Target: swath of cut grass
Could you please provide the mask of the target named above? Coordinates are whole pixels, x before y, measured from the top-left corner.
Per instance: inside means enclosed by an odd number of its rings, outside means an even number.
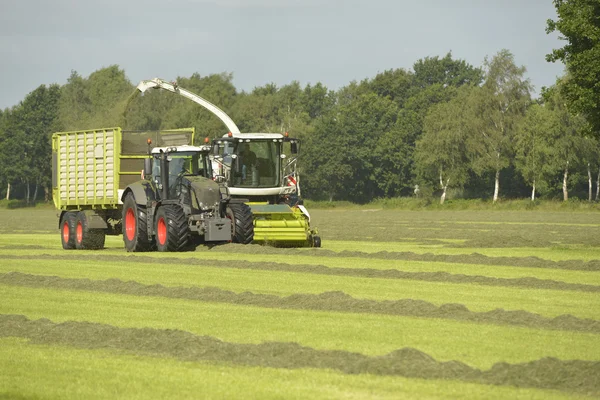
[[[461,304],[443,304],[438,307],[431,303],[421,300],[407,299],[380,301],[361,299],[356,299],[343,292],[330,292],[315,294],[298,293],[285,297],[247,292],[237,293],[212,287],[166,287],[161,284],[147,285],[132,281],[125,282],[114,278],[102,281],[94,281],[87,279],[72,279],[24,274],[14,272],[0,275],[0,284],[39,288],[54,288],[64,290],[79,290],[145,296],[172,298],[272,308],[378,314],[450,319],[490,324],[512,325],[543,329],[578,331],[600,334],[600,321],[576,318],[571,315],[560,315],[551,319],[522,310],[508,311],[497,309],[486,312],[473,312]]]
[[[489,370],[482,371],[457,361],[440,362],[417,349],[403,348],[382,356],[371,357],[358,353],[314,349],[293,343],[281,343],[241,344],[224,342],[208,336],[201,337],[182,331],[148,329],[126,329],[107,325],[84,322],[68,322],[57,324],[47,320],[32,321],[23,316],[0,315],[0,336],[11,336],[27,338],[38,344],[57,344],[91,349],[102,348],[119,349],[143,354],[172,357],[185,361],[217,361],[276,368],[324,368],[336,370],[349,374],[397,375],[414,378],[431,379],[448,379],[479,383],[571,391],[576,391],[586,394],[600,394],[600,362],[581,361],[577,360],[567,361],[547,358],[517,365],[504,363],[496,364]]]
[[[458,360],[475,367],[487,369],[497,362],[521,363],[549,356],[563,359],[600,360],[600,335],[576,332],[543,330],[517,327],[498,326],[438,319],[317,311],[272,309],[240,305],[199,302],[186,300],[63,290],[37,289],[22,287],[1,286],[4,301],[0,304],[0,314],[22,314],[31,319],[48,318],[55,322],[74,321],[86,321],[135,328],[181,329],[199,335],[213,336],[225,341],[240,343],[258,343],[268,341],[297,342],[302,345],[320,349],[352,351],[370,355],[381,355],[403,347],[412,347],[427,353],[441,361]]]
[[[211,398],[224,398],[297,399],[368,398],[393,399],[415,396],[432,399],[446,399],[449,394],[456,393],[472,399],[498,400],[502,399],[557,400],[585,398],[583,395],[547,390],[494,386],[443,380],[427,380],[364,374],[350,375],[323,369],[281,369],[230,365],[221,363],[197,362],[181,362],[175,359],[148,357],[130,354],[119,354],[112,350],[84,350],[61,346],[37,345],[27,343],[24,339],[8,338],[0,340],[0,375],[7,379],[0,380],[0,397],[15,398],[105,399],[125,396],[129,399],[193,398],[210,394]],[[37,379],[29,378],[33,372]]]
[[[473,311],[484,312],[499,308],[510,310],[524,310],[550,317],[567,314],[582,318],[600,319],[600,295],[582,292],[498,287],[488,287],[463,283],[428,282],[374,278],[323,276],[303,272],[263,271],[224,267],[215,267],[209,261],[201,260],[178,264],[176,259],[159,260],[143,256],[131,258],[142,262],[119,261],[107,262],[100,258],[68,263],[58,260],[34,261],[31,266],[24,262],[1,265],[0,271],[18,271],[39,274],[53,273],[66,278],[79,278],[106,279],[112,277],[124,280],[133,280],[146,284],[161,283],[168,286],[215,286],[222,289],[240,292],[249,290],[260,293],[283,295],[298,293],[319,293],[329,291],[342,291],[358,298],[381,300],[396,300],[402,298],[410,298],[424,300],[437,305],[448,303],[461,303]],[[238,265],[247,265],[245,261],[238,261]]]

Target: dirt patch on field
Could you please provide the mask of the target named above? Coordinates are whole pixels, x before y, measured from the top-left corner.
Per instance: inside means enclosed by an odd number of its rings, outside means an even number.
[[[105,256],[89,255],[67,256],[50,256],[46,255],[34,256],[9,256],[5,259],[54,259],[75,260],[80,259],[117,262],[121,261],[128,262],[171,264],[183,264],[203,267],[207,266],[219,268],[225,268],[318,274],[319,275],[327,275],[366,278],[397,279],[460,284],[473,284],[502,287],[514,287],[532,289],[566,290],[571,291],[594,292],[600,292],[600,286],[594,285],[562,282],[554,280],[540,279],[533,277],[511,278],[499,278],[476,275],[456,274],[441,271],[433,272],[411,272],[394,269],[351,268],[337,267],[329,267],[322,265],[298,264],[290,264],[270,262],[232,261],[225,260],[203,259],[157,258],[145,256]]]
[[[553,358],[545,358],[522,364],[497,363],[491,369],[483,371],[457,361],[441,362],[414,348],[403,348],[384,355],[371,357],[358,353],[335,350],[319,350],[294,343],[268,342],[257,344],[228,343],[210,336],[198,336],[185,331],[144,328],[123,328],[97,323],[68,321],[63,323],[55,323],[47,319],[31,320],[21,315],[0,315],[0,337],[15,337],[26,338],[35,344],[62,345],[85,349],[108,349],[152,356],[171,357],[184,361],[202,361],[225,362],[244,365],[279,368],[327,368],[350,374],[392,375],[428,379],[448,379],[487,384],[573,391],[592,395],[600,393],[600,362],[575,360],[565,361]]]
[[[99,280],[62,278],[54,276],[35,275],[13,272],[0,275],[0,284],[17,286],[89,291],[142,296],[173,298],[271,308],[339,312],[380,314],[432,318],[439,318],[499,325],[512,325],[537,329],[579,331],[600,334],[600,321],[578,318],[569,314],[551,318],[547,318],[535,313],[520,310],[512,311],[497,309],[486,312],[473,312],[461,304],[445,304],[438,306],[424,300],[406,299],[381,301],[365,299],[358,299],[339,291],[316,294],[294,294],[285,297],[247,292],[238,293],[213,287],[166,287],[160,284],[146,285],[133,281],[124,282],[118,279]]]

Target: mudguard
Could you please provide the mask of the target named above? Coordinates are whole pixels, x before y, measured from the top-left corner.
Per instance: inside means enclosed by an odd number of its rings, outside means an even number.
[[[133,193],[135,200],[137,204],[146,207],[152,202],[157,200],[157,194],[149,181],[139,181],[129,185],[126,189],[125,189],[121,198],[122,202],[129,193]]]

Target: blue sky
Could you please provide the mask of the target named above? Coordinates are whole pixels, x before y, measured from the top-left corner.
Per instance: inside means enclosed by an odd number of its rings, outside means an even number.
[[[0,108],[13,107],[40,84],[65,83],[72,69],[85,76],[102,67],[118,64],[134,84],[143,79],[159,77],[169,80],[197,72],[203,75],[224,72],[233,72],[233,81],[238,90],[248,90],[272,82],[280,86],[296,80],[303,84],[321,82],[331,89],[337,89],[354,80],[369,78],[387,69],[400,68],[410,69],[416,60],[429,56],[443,56],[450,50],[454,57],[480,67],[484,59],[505,48],[514,53],[517,64],[527,66],[527,75],[538,93],[542,86],[551,86],[564,70],[563,64],[546,63],[544,55],[563,44],[557,36],[545,34],[546,19],[556,17],[552,0],[372,0],[368,1],[310,0],[101,0],[0,0]]]

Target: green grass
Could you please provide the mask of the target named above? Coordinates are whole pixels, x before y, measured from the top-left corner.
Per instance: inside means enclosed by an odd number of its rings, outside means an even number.
[[[237,343],[257,343],[273,341],[294,342],[318,349],[331,349],[351,351],[371,355],[380,355],[405,347],[414,347],[442,361],[459,360],[478,368],[489,368],[494,363],[504,361],[512,363],[529,361],[549,356],[565,359],[600,360],[600,335],[573,332],[551,331],[458,322],[436,319],[401,317],[380,315],[275,309],[183,300],[76,291],[21,288],[0,285],[3,296],[0,314],[23,314],[31,319],[48,318],[54,322],[75,321],[89,321],[130,328],[150,327],[164,329],[179,329],[201,335],[213,336],[225,341]],[[529,340],[534,335],[535,341]]]
[[[498,387],[441,380],[426,380],[366,375],[346,375],[325,370],[304,369],[292,370],[269,368],[231,366],[219,364],[180,362],[170,359],[161,359],[123,354],[105,350],[82,350],[56,346],[29,345],[22,339],[1,339],[0,366],[0,398],[35,398],[41,394],[48,399],[136,399],[201,398],[228,399],[236,398],[259,399],[324,399],[341,398],[356,399],[371,398],[384,399],[413,398],[417,392],[419,398],[456,399],[468,397],[474,399],[552,399],[583,398],[554,391]]]
[[[285,296],[297,293],[321,293],[329,291],[341,291],[354,297],[381,300],[395,300],[409,298],[423,300],[439,305],[450,303],[463,304],[473,311],[487,311],[499,308],[510,310],[524,310],[550,317],[566,314],[571,314],[581,318],[600,319],[600,294],[571,291],[494,287],[472,284],[449,284],[441,282],[425,282],[412,280],[326,276],[314,274],[219,268],[207,266],[186,266],[183,259],[181,265],[173,264],[163,265],[159,263],[131,262],[123,269],[123,261],[117,262],[94,260],[57,261],[49,260],[5,260],[0,267],[1,272],[16,271],[41,275],[55,275],[67,278],[87,278],[95,280],[118,278],[125,281],[132,280],[146,284],[162,283],[167,286],[212,286],[240,293],[247,291]]]
[[[381,300],[422,299],[436,304],[460,303],[477,312],[498,308],[536,312],[549,317],[566,314],[600,321],[600,297],[598,293],[399,279],[370,278],[237,268],[272,263],[315,265],[338,268],[424,272],[444,272],[500,278],[534,278],[600,286],[600,272],[526,267],[529,256],[552,262],[565,261],[575,265],[600,259],[598,232],[600,217],[595,204],[539,204],[532,210],[521,204],[450,203],[448,207],[393,209],[393,202],[309,209],[323,239],[323,249],[274,249],[252,246],[199,247],[196,252],[172,254],[130,254],[124,251],[121,237],[108,237],[105,250],[86,252],[61,250],[56,211],[46,208],[0,209],[0,273],[15,272],[97,280],[112,278],[176,287],[213,286],[239,293],[246,291],[283,296],[338,291],[360,298]],[[350,351],[373,356],[410,346],[442,361],[457,360],[485,370],[497,362],[520,363],[552,356],[562,360],[600,361],[600,335],[573,331],[559,331],[428,318],[406,317],[376,314],[302,310],[76,290],[0,285],[0,314],[22,314],[32,319],[47,318],[55,322],[86,321],[125,327],[184,330],[199,335],[209,335],[231,343],[295,342],[320,350]],[[227,363],[190,362],[105,349],[92,350],[30,343],[21,338],[0,338],[0,377],[0,398],[361,398],[578,398],[577,394],[539,389],[492,386],[453,381],[367,375],[347,375],[324,369],[283,369],[234,365]],[[507,265],[482,265],[465,262],[431,262],[384,258],[380,251],[446,255],[467,255],[476,253],[492,257],[513,257]],[[358,251],[362,257],[339,257],[343,251]],[[470,208],[463,211],[447,211],[451,208]]]

